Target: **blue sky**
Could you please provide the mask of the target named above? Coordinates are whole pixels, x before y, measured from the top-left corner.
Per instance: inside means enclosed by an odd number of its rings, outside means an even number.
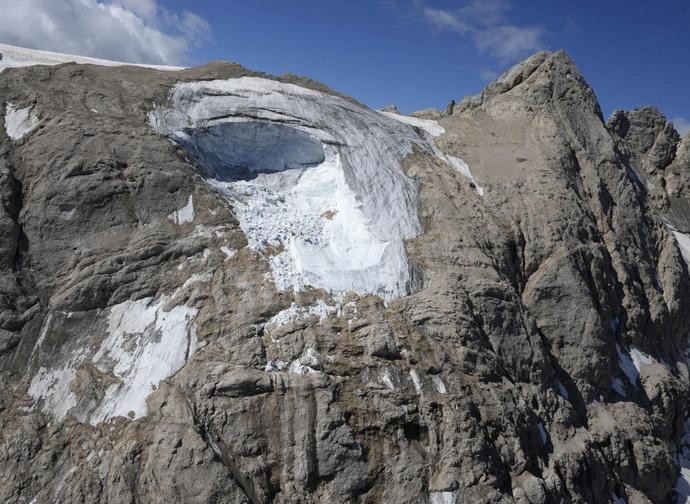
[[[346,1],[286,0],[185,0],[23,0],[26,12],[0,23],[0,42],[126,60],[194,64],[216,59],[232,60],[250,68],[276,74],[287,71],[310,76],[375,108],[395,103],[404,113],[431,106],[442,108],[450,100],[474,94],[500,72],[538,49],[567,49],[597,94],[605,116],[616,108],[631,108],[653,104],[685,130],[690,119],[690,61],[690,3],[676,0],[641,1],[443,0],[352,0]],[[0,0],[0,12],[23,10],[12,0]],[[19,16],[33,27],[23,31]]]

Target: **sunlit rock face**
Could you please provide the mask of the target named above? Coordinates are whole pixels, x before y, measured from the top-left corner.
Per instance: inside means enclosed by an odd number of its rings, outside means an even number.
[[[133,67],[64,64],[43,68],[33,53],[0,75],[0,502],[276,503],[379,504],[685,502],[690,484],[690,384],[686,351],[690,324],[690,135],[681,140],[659,111],[618,112],[606,125],[592,91],[565,53],[540,53],[511,69],[483,91],[442,113],[424,112],[416,117],[371,110],[303,77],[272,78],[222,61],[173,73]]]

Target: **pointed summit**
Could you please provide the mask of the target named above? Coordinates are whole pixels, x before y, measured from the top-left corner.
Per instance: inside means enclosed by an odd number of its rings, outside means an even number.
[[[586,107],[596,114],[603,121],[603,116],[594,92],[568,54],[562,50],[554,52],[542,51],[535,54],[510,68],[491,83],[478,95],[467,97],[456,107],[454,111],[462,111],[483,106],[497,97],[509,93],[531,107],[540,109],[558,102],[571,103],[575,102]]]

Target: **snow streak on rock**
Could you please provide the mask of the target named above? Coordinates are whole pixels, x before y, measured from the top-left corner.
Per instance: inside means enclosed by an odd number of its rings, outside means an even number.
[[[178,84],[170,94],[171,108],[157,109],[150,114],[151,126],[186,146],[212,176],[208,181],[228,197],[252,249],[265,250],[269,245],[279,252],[270,258],[273,280],[279,290],[300,290],[308,286],[326,289],[335,295],[350,291],[376,294],[386,299],[405,295],[409,289],[409,270],[403,242],[421,233],[416,210],[416,185],[402,171],[400,164],[415,144],[428,152],[432,150],[423,137],[412,128],[342,98],[302,87],[261,78],[244,78]]]

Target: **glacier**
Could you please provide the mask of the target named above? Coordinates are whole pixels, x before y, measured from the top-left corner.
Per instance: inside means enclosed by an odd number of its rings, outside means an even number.
[[[404,174],[400,163],[417,148],[430,153],[434,152],[424,135],[414,128],[341,97],[287,83],[256,77],[243,77],[231,79],[181,83],[173,88],[169,97],[170,107],[157,107],[149,113],[151,127],[185,147],[197,160],[207,176],[207,181],[228,199],[252,248],[264,252],[269,245],[280,252],[268,258],[273,280],[278,290],[302,290],[309,286],[324,289],[336,296],[349,292],[376,294],[387,300],[404,295],[410,291],[410,273],[403,242],[420,234],[422,229],[417,216],[417,188],[415,182]]]

